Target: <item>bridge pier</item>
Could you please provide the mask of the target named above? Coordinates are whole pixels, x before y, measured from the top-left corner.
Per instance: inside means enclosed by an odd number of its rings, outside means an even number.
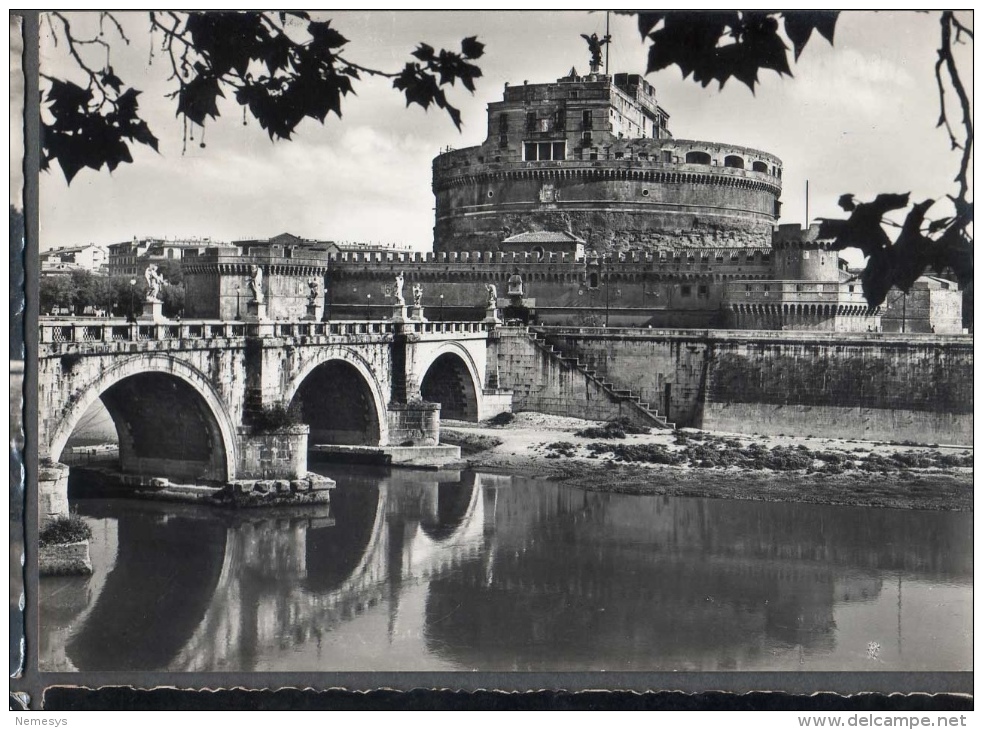
[[[250,426],[243,426],[238,429],[240,459],[237,471],[237,479],[299,479],[306,476],[309,427],[303,423],[271,430],[260,430]]]
[[[441,405],[437,403],[419,401],[410,403],[390,403],[388,407],[389,433],[390,444],[394,446],[436,446],[439,442],[439,429]]]
[[[39,466],[38,477],[39,530],[43,530],[58,520],[69,518],[68,488],[69,466],[58,462],[49,462]]]
[[[66,520],[70,517],[68,497],[68,480],[70,468],[66,465],[56,462],[45,462],[38,467],[38,479],[39,532],[62,520]],[[92,566],[90,557],[88,539],[71,543],[39,545],[39,575],[87,575],[92,573]]]

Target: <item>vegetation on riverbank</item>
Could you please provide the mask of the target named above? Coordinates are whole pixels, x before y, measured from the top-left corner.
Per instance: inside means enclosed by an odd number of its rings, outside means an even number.
[[[716,436],[699,432],[692,433],[676,432],[675,447],[659,443],[632,443],[590,442],[583,446],[586,457],[591,459],[607,457],[616,461],[702,468],[735,468],[754,471],[768,470],[781,472],[802,471],[807,473],[840,474],[852,470],[886,474],[915,469],[929,469],[946,470],[973,466],[973,454],[943,453],[938,450],[911,450],[881,454],[864,447],[856,447],[848,451],[840,449],[814,450],[803,444],[794,446],[776,445],[770,448],[759,442],[743,443],[740,439]],[[573,457],[580,455],[579,447],[569,442],[562,441],[546,444],[546,458]],[[610,423],[604,427],[583,429],[574,435],[589,437],[610,428]]]
[[[484,425],[455,423],[457,438],[491,436],[503,443],[463,455],[469,467],[493,472],[547,479],[587,490],[621,493],[799,502],[916,509],[969,511],[973,509],[973,456],[971,447],[923,447],[811,437],[727,435],[691,430],[654,430],[646,435],[619,435],[615,425],[522,411],[508,427],[491,429]],[[587,434],[610,434],[602,437]]]
[[[76,543],[91,539],[92,533],[91,528],[81,517],[72,513],[69,517],[56,519],[39,532],[39,545],[43,547]]]
[[[502,440],[496,437],[462,431],[444,429],[440,433],[440,444],[455,445],[460,447],[462,456],[469,456],[490,450],[502,444]]]
[[[610,420],[601,426],[591,426],[574,432],[574,435],[585,438],[608,438],[625,439],[627,434],[650,434],[650,429],[637,426],[626,418],[621,418]]]

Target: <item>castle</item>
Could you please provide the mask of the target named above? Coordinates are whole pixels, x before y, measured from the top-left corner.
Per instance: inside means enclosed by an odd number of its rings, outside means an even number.
[[[668,125],[669,115],[658,105],[653,87],[640,76],[627,74],[578,76],[575,70],[554,83],[505,86],[504,99],[488,106],[488,137],[482,145],[441,154],[433,162],[433,189],[436,201],[435,251],[497,251],[502,237],[532,231],[566,231],[584,240],[587,248],[610,253],[708,247],[767,248],[778,216],[781,187],[781,160],[765,152],[738,146],[672,138]]]
[[[270,318],[304,317],[311,278],[323,279],[324,317],[343,319],[387,318],[391,313],[393,280],[402,271],[408,286],[422,285],[424,309],[430,319],[483,319],[487,302],[485,284],[495,284],[502,309],[521,302],[507,297],[508,281],[521,282],[523,319],[545,324],[842,331],[880,331],[882,308],[868,308],[860,287],[828,241],[818,240],[818,226],[778,225],[783,163],[767,152],[734,145],[673,138],[667,112],[657,103],[655,89],[639,75],[598,73],[580,77],[575,70],[553,83],[506,85],[502,100],[488,104],[488,136],[480,146],[444,152],[432,161],[435,202],[434,251],[426,253],[392,250],[320,250],[283,240],[237,253],[213,249],[185,264],[188,293],[185,316],[239,318],[252,264],[267,270]],[[922,323],[923,331],[959,331],[958,317],[941,325]]]

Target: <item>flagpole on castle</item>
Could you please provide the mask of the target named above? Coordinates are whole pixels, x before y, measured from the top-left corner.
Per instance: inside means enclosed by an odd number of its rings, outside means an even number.
[[[606,29],[605,34],[608,41],[605,50],[605,74],[609,74],[609,66],[610,40],[610,9],[606,13]]]

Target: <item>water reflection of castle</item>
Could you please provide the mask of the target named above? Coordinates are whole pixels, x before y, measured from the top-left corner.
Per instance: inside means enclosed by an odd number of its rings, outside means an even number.
[[[164,518],[143,505],[110,513],[119,516],[115,562],[66,648],[67,659],[78,669],[266,670],[331,668],[339,659],[328,645],[334,635],[344,634],[344,646],[388,644],[410,634],[417,637],[420,652],[458,668],[507,669],[672,668],[721,669],[757,666],[766,647],[777,643],[822,653],[835,647],[835,605],[878,598],[884,573],[968,579],[972,571],[964,515],[689,499],[634,498],[457,472],[353,476],[338,488],[331,515],[239,514],[228,518],[190,509]]]

